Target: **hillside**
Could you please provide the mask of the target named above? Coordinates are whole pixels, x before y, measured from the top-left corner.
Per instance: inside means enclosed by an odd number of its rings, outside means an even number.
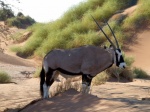
[[[109,46],[109,44],[104,35],[101,33],[91,17],[91,15],[98,21],[103,28],[103,29],[109,37],[113,40],[112,35],[110,31],[104,21],[104,19],[109,22],[109,23],[114,31],[120,45],[127,54],[127,56],[131,56],[129,52],[129,50],[127,44],[133,42],[132,44],[135,44],[134,40],[139,37],[139,32],[141,32],[148,29],[146,29],[149,25],[149,10],[147,10],[148,6],[150,2],[145,3],[141,0],[130,0],[122,1],[122,3],[118,2],[118,0],[114,0],[113,2],[108,2],[108,0],[104,0],[100,1],[96,0],[94,1],[88,0],[86,1],[81,3],[77,6],[75,6],[71,8],[59,19],[55,21],[50,22],[46,24],[38,23],[34,25],[27,29],[33,34],[28,38],[28,39],[22,47],[15,46],[13,50],[15,51],[18,56],[23,57],[37,57],[41,59],[46,55],[46,53],[50,51],[55,48],[68,49],[85,45],[89,45],[102,46],[104,45]],[[146,69],[144,69],[149,63],[148,64],[142,67],[143,66],[136,66],[148,71],[146,67]],[[139,65],[139,63],[136,64],[137,60],[136,58],[134,64]],[[108,11],[108,7],[110,8],[110,6],[114,6],[115,7],[111,7]],[[133,57],[137,58],[134,55],[133,56]]]
[[[122,43],[124,42],[127,35],[124,34],[124,30],[128,28],[123,29],[123,25],[122,27],[121,24],[127,24],[123,22],[127,19],[128,15],[124,13],[125,14],[120,14],[120,12],[123,12],[125,8],[129,7],[135,4],[136,4],[136,0],[134,2],[129,0],[124,1],[123,0],[121,4],[119,0],[110,1],[106,0],[100,0],[102,1],[97,0],[91,1],[93,0],[88,0],[78,5],[71,8],[59,19],[55,21],[50,22],[46,24],[42,24],[38,23],[27,29],[33,32],[29,39],[27,41],[25,45],[20,48],[16,48],[16,52],[21,56],[34,56],[43,57],[47,54],[46,53],[55,48],[61,48],[68,49],[81,46],[84,45],[94,45],[99,46],[105,44],[109,46],[109,44],[105,37],[102,33],[98,33],[99,30],[95,23],[91,17],[91,15],[102,25],[105,31],[111,39],[112,35],[107,26],[105,26],[103,18],[108,21],[110,18],[116,14],[118,14],[118,19],[113,20],[109,22],[117,36],[119,42]]]

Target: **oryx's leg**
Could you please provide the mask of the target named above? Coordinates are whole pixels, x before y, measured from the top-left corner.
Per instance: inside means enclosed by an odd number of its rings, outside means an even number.
[[[58,75],[57,76],[56,71],[52,70],[54,69],[49,68],[47,73],[46,74],[46,83],[44,83],[43,88],[44,93],[43,97],[45,98],[49,98],[49,89],[50,87],[53,83],[55,79]]]
[[[82,93],[89,93],[90,89],[91,82],[93,77],[91,75],[87,75],[83,74],[82,77],[82,90],[81,88]]]

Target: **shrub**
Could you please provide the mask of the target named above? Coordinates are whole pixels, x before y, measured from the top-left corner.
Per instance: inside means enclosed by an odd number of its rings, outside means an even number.
[[[11,78],[6,72],[2,71],[0,71],[0,83],[7,83],[11,82]]]
[[[11,18],[10,18],[6,20],[6,24],[9,26],[15,26],[19,28],[26,28],[26,27],[31,25],[35,23],[35,20],[33,19],[29,16],[19,16]]]
[[[33,77],[38,78],[40,76],[41,68],[42,67],[37,67],[35,72],[33,76]]]
[[[22,12],[18,12],[17,16],[24,16]]]
[[[147,73],[143,70],[139,68],[135,68],[137,67],[133,68],[134,78],[136,78],[149,79],[150,77],[150,75],[147,74],[149,73]]]
[[[101,72],[103,73],[100,73],[93,78],[92,81],[92,85],[99,85],[103,84],[110,78],[108,74],[105,72]]]
[[[4,21],[8,19],[9,18],[15,17],[14,16],[14,14],[11,9],[0,9],[0,21]]]
[[[121,79],[129,81],[133,81],[133,77],[134,77],[132,70],[130,68],[122,69],[119,68],[115,66],[114,66],[110,67],[110,68],[106,70],[106,72],[110,77],[110,79],[113,77],[117,78],[119,82]]]

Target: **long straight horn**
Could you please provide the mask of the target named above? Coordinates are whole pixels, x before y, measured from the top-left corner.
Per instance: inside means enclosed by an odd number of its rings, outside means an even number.
[[[99,28],[103,33],[108,40],[114,48],[115,49],[116,49],[115,45],[113,43],[108,37],[103,30],[98,23],[94,18],[92,15],[91,16]]]
[[[104,20],[105,22],[108,26],[112,33],[114,37],[116,42],[117,48],[119,48],[119,45],[115,35],[112,29],[108,23],[107,20],[106,22],[104,18]]]

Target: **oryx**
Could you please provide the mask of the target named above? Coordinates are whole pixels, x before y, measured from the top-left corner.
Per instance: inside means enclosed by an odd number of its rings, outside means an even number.
[[[94,77],[99,73],[103,71],[108,68],[114,64],[119,67],[121,68],[125,68],[126,67],[119,45],[113,32],[111,28],[107,22],[106,22],[110,29],[115,39],[117,46],[115,46],[111,40],[108,37],[99,25],[94,18],[93,18],[96,23],[100,29],[104,34],[112,46],[111,48],[107,48],[107,49],[97,46],[89,45],[71,49],[63,50],[65,49],[56,49],[51,51],[44,57],[43,62],[42,69],[40,75],[40,88],[41,96],[44,98],[48,98],[49,96],[49,92],[48,92],[50,87],[53,83],[55,79],[57,76],[56,72],[58,71],[63,74],[70,76],[82,75],[82,91],[88,93],[89,91],[92,79]]]

